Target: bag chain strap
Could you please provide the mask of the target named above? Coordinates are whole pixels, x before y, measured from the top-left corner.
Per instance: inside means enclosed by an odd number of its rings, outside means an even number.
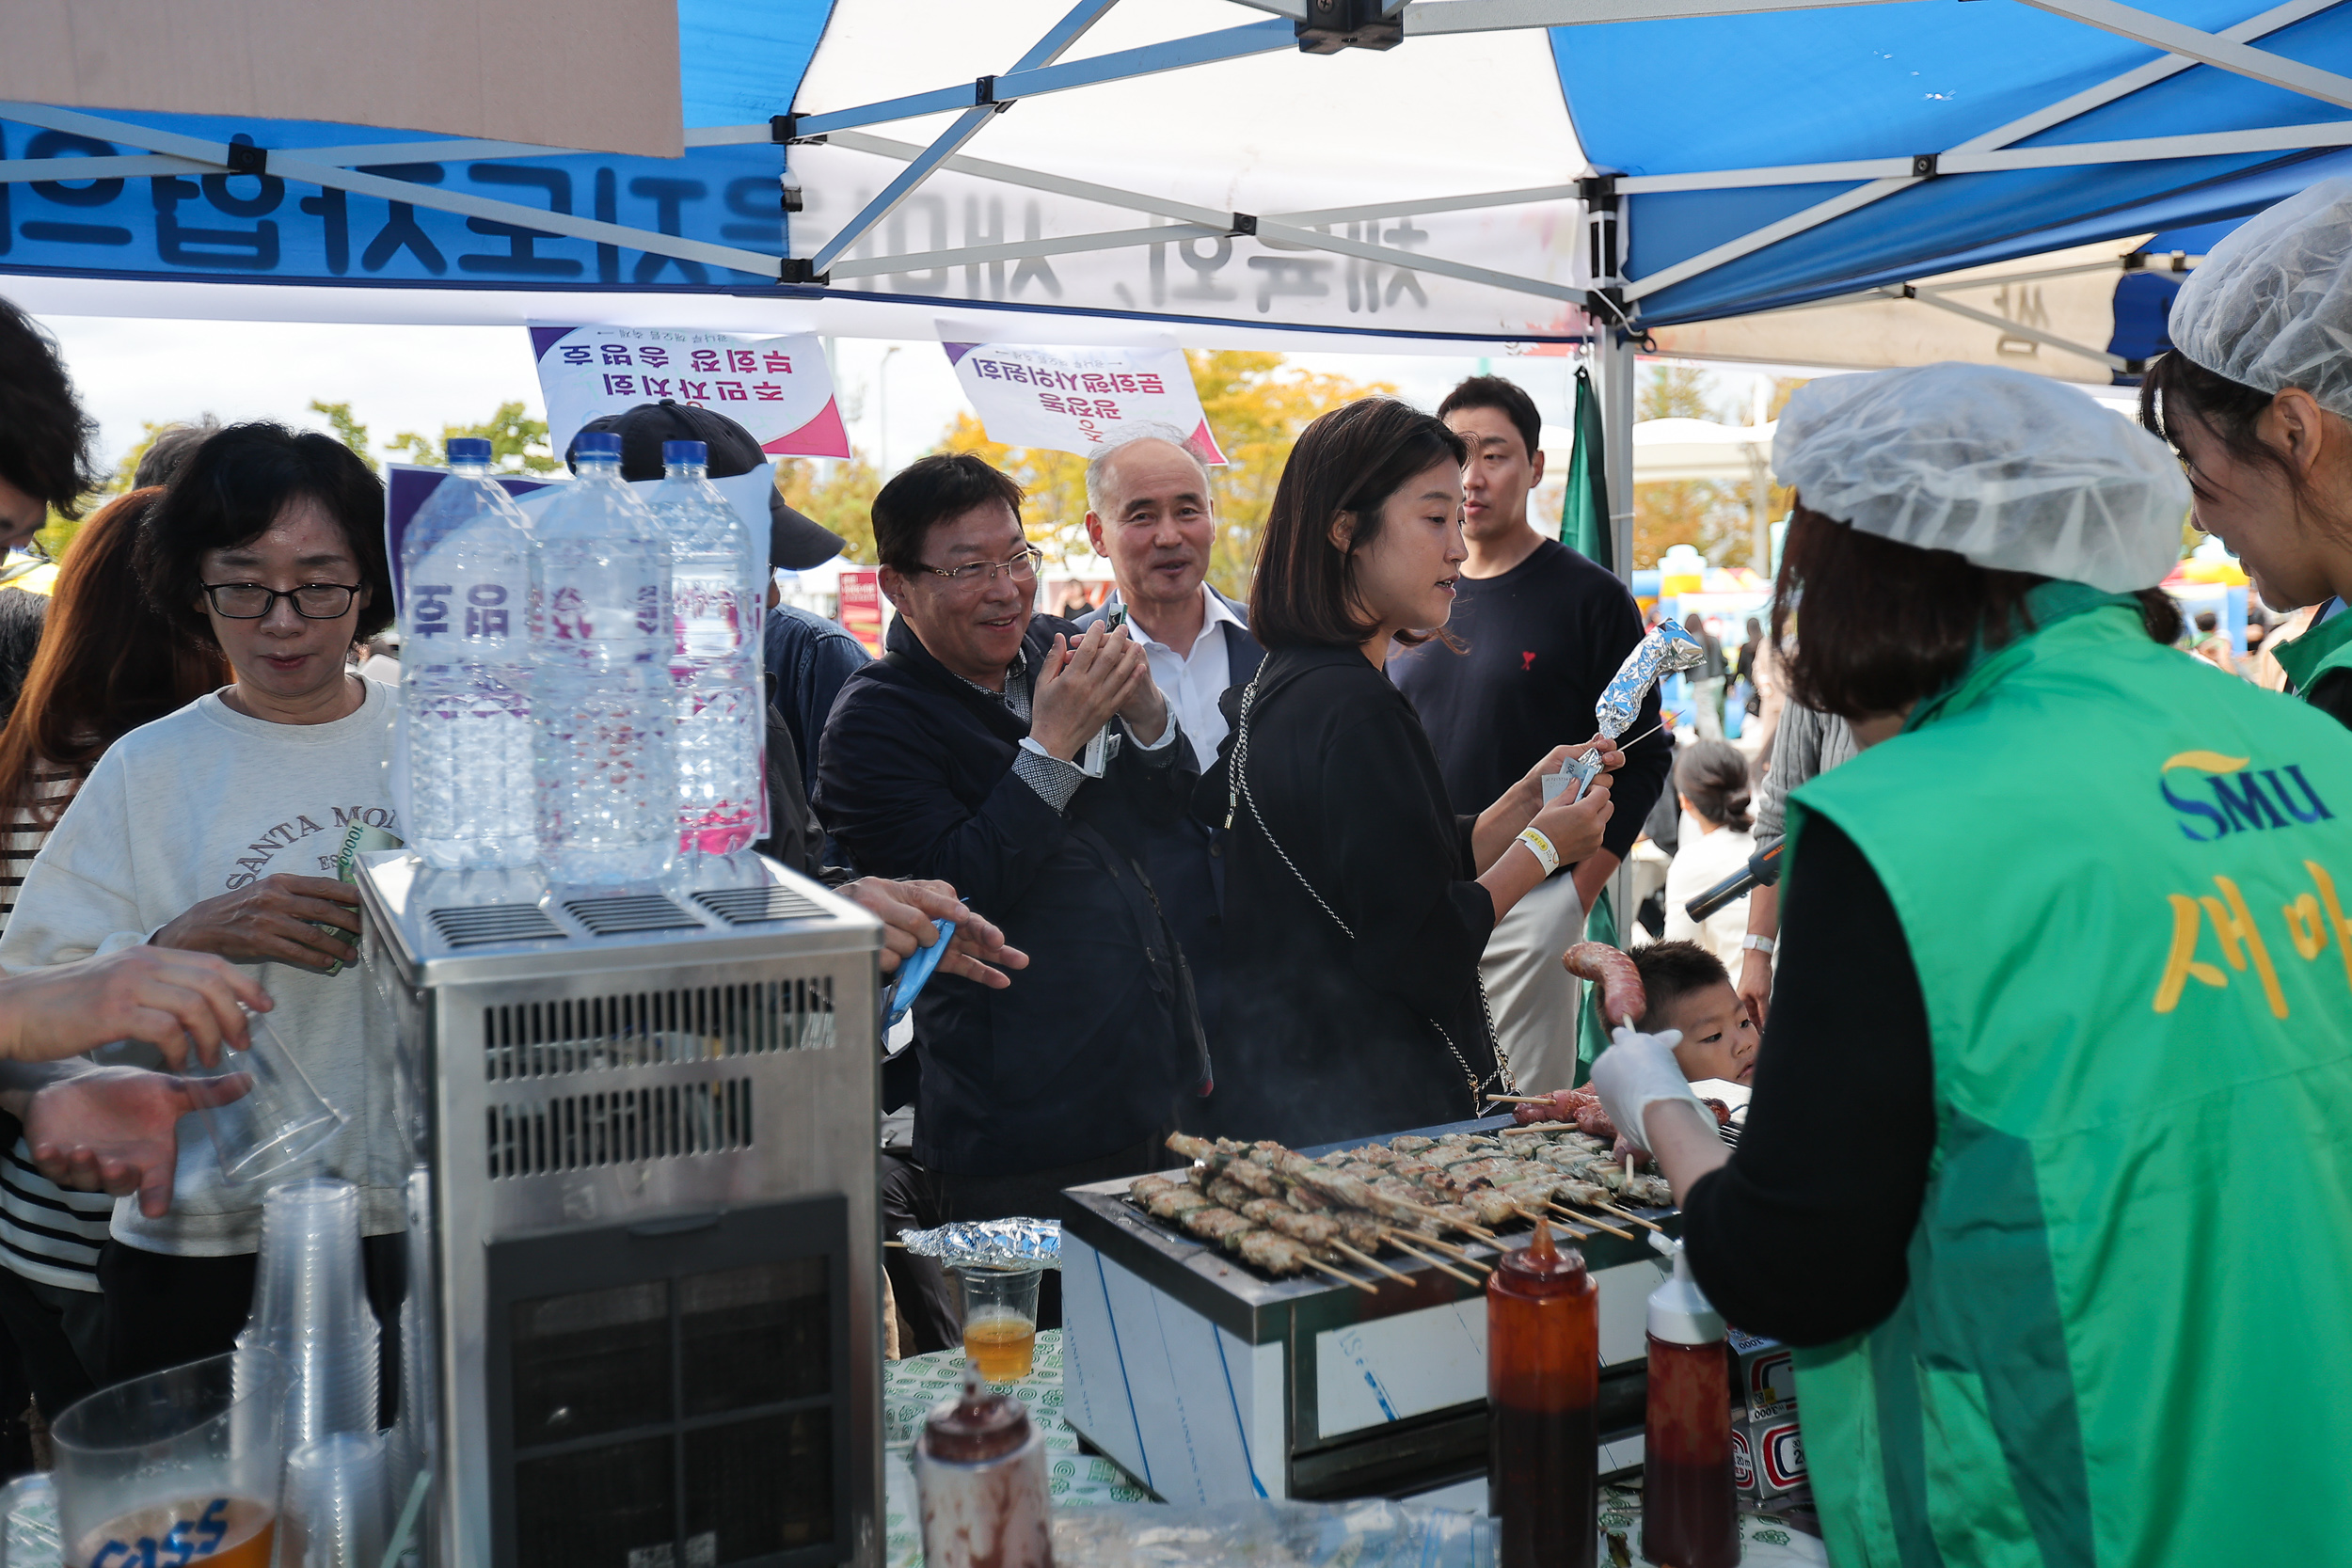
[[[1351,927],[1326,901],[1266,827],[1247,779],[1250,713],[1258,691],[1258,676],[1254,675],[1245,689],[1238,709],[1233,749],[1229,763],[1229,807],[1224,825],[1230,832],[1241,804],[1246,804],[1256,828],[1320,909],[1351,942],[1355,939]],[[1502,1093],[1515,1095],[1518,1092],[1502,1042],[1495,1027],[1481,974],[1476,983],[1483,1015],[1494,1048],[1498,1067],[1488,1077],[1501,1083]],[[1473,1113],[1484,1097],[1485,1087],[1441,1023],[1428,1019],[1462,1072],[1470,1092]]]

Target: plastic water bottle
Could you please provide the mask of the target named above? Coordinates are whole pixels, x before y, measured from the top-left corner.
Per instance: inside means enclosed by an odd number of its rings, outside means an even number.
[[[768,832],[764,767],[765,698],[759,657],[763,554],[745,518],[708,480],[707,444],[684,439],[663,443],[665,480],[647,502],[664,531],[671,553],[679,845],[681,852],[723,855],[747,847]]]
[[[590,433],[576,441],[577,479],[548,507],[535,532],[532,577],[538,610],[535,655],[537,830],[542,862],[552,883],[595,884],[653,879],[668,872],[675,855],[676,778],[672,745],[670,562],[660,524],[619,477],[620,437]]]
[[[532,718],[530,631],[531,537],[526,517],[490,475],[491,443],[461,436],[447,443],[451,469],[413,517],[402,542],[403,608],[402,711],[409,784],[407,845],[436,867],[516,866],[531,863],[537,852],[532,784]]]

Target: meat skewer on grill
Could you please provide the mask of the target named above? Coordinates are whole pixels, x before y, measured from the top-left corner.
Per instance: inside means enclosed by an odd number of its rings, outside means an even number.
[[[1369,1292],[1377,1288],[1317,1259],[1309,1244],[1263,1227],[1248,1216],[1221,1206],[1189,1187],[1146,1176],[1130,1188],[1155,1215],[1173,1219],[1196,1238],[1217,1244],[1258,1269],[1279,1276],[1312,1269]]]

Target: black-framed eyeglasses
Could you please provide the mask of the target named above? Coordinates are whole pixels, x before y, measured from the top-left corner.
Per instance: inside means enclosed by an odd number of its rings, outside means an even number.
[[[974,588],[985,582],[993,582],[998,574],[1005,574],[1015,583],[1026,583],[1034,580],[1041,559],[1041,551],[1034,546],[1025,546],[1016,555],[998,562],[970,562],[952,568],[923,567],[926,572],[946,579],[950,586],[960,590]]]
[[[296,614],[304,619],[333,620],[346,614],[362,584],[345,585],[327,583],[303,584],[293,590],[278,591],[257,583],[200,584],[213,610],[227,619],[266,619],[279,598],[292,599]]]

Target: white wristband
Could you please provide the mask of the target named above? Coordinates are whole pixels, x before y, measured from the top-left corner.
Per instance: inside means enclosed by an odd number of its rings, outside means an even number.
[[[1547,879],[1557,872],[1561,863],[1558,852],[1547,835],[1531,826],[1517,835],[1517,842],[1528,847],[1537,860]]]
[[[1775,939],[1754,934],[1744,936],[1741,944],[1742,949],[1758,952],[1769,956],[1774,952],[1776,947]]]

